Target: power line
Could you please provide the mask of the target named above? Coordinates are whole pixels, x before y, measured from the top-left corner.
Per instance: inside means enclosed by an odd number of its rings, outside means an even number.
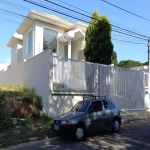
[[[13,14],[21,17],[24,17],[29,18],[23,15],[18,14],[10,11],[6,10],[0,8],[0,10],[1,10],[5,12]]]
[[[62,1],[63,0],[57,0],[67,5],[82,11],[87,13],[90,14],[91,14],[91,13],[77,7],[74,7],[74,6]],[[124,27],[128,29],[130,29],[130,28],[124,26],[119,24],[112,21],[109,21],[117,25]],[[136,33],[137,31],[134,30]],[[150,35],[146,36],[149,37],[149,36]],[[134,29],[131,29],[132,30]],[[138,31],[138,32],[139,32],[140,31]],[[141,32],[141,34],[142,34],[142,33]]]
[[[31,19],[32,18],[27,17],[23,15],[18,14],[7,10],[1,9],[0,10],[10,13],[23,17]],[[115,32],[121,33],[132,37],[144,40],[147,40],[139,37],[138,37],[128,34],[118,31],[115,30]],[[10,21],[14,22],[15,21],[4,19],[3,17],[3,20]],[[84,21],[83,19],[82,21]],[[71,16],[70,15],[70,17],[71,17]],[[77,18],[76,17],[76,19],[77,19]]]
[[[60,0],[57,1],[61,1],[60,2],[72,7],[77,9],[86,13],[90,14],[92,14],[84,10],[79,8],[67,3]]]
[[[0,3],[5,4],[9,6],[11,6],[25,11],[30,11],[30,9],[16,4],[15,3],[3,0],[1,0]]]
[[[33,2],[35,1],[23,0],[25,1],[32,4],[46,9],[56,12],[60,14],[62,14],[69,17],[79,20],[84,22],[89,23],[91,24],[91,23],[86,21],[82,19],[80,19],[76,17],[69,15],[71,14],[66,14],[65,12],[61,12],[57,10],[51,8],[43,5],[39,3]],[[130,36],[140,39],[148,41],[146,40],[148,39],[146,39],[139,37],[129,34],[119,31],[117,31],[113,29],[111,30],[115,32],[116,32]],[[92,24],[94,25],[95,25],[97,24]]]
[[[0,19],[6,21],[18,24],[19,24],[21,23],[13,20],[11,20],[4,18],[0,17]]]
[[[57,6],[61,7],[76,13],[82,15],[86,17],[91,18],[95,20],[98,20],[94,18],[84,14],[76,11],[63,6],[56,3],[52,2],[48,0],[44,0],[46,1]],[[136,34],[140,36],[142,36],[148,38],[150,38],[146,36],[132,31],[128,30],[118,26],[111,24],[112,26],[120,29],[131,33]]]
[[[116,40],[117,41],[129,43],[134,44],[139,44],[146,45],[146,43],[133,42],[124,40],[116,39],[112,38],[112,40]]]
[[[147,20],[145,21],[150,21],[150,19],[148,19],[146,18],[131,12],[127,10],[115,5],[104,0],[100,0],[108,4],[121,10],[133,15],[142,19]]]
[[[112,26],[120,29],[128,32],[131,33],[141,36],[148,38],[150,37],[143,35],[136,32],[131,31],[120,27],[118,26],[114,26],[116,25],[111,24]],[[24,7],[14,4],[16,3],[9,2],[2,0],[4,2],[8,4],[11,4],[13,6],[17,6],[17,8],[20,8],[18,9],[22,8],[26,10],[31,10],[28,8]],[[55,3],[48,0],[44,0],[47,1],[53,4],[63,8],[67,9],[69,9],[65,7],[61,5]],[[91,18],[91,17],[86,15],[82,13],[78,13],[89,18]],[[68,10],[72,11],[76,13],[77,13],[79,12],[70,9]],[[86,21],[86,23],[89,23],[89,21]],[[85,10],[80,9],[83,11]],[[90,14],[89,11],[88,13]],[[40,1],[42,0],[38,0]],[[65,4],[67,4],[66,2]],[[82,20],[83,22],[83,19]],[[84,21],[85,23],[85,20]]]

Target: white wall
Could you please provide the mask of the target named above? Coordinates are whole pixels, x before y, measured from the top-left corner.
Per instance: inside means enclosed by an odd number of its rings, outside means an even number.
[[[59,57],[64,57],[64,43],[60,42],[59,43]]]
[[[77,40],[73,42],[72,41],[71,50],[71,58],[74,59],[78,60],[78,51],[81,50],[81,41],[85,40],[83,39],[85,38],[81,38]]]
[[[23,58],[23,42],[21,40],[19,43],[18,41],[17,48],[17,63],[21,61]]]
[[[51,51],[46,51],[42,53],[33,58],[26,62],[21,61],[21,62],[5,71],[1,71],[0,74],[0,84],[5,85],[14,85],[12,86],[19,85],[23,85],[28,88],[35,88],[38,95],[42,96],[45,113],[50,115],[49,112],[50,105],[49,100],[50,100],[49,98],[51,94],[51,86],[50,88],[52,81],[51,82],[52,66],[52,55]]]
[[[17,64],[17,44],[15,44],[11,50],[11,65],[13,66]]]
[[[31,59],[27,61],[26,62],[22,61],[14,66],[5,71],[0,71],[0,84],[3,85],[13,85],[11,86],[23,85],[28,88],[35,88],[38,95],[42,96],[42,100],[44,108],[45,113],[50,117],[54,117],[58,114],[63,113],[69,111],[72,106],[76,103],[76,101],[80,100],[83,98],[81,96],[63,95],[52,95],[52,88],[53,80],[52,82],[53,76],[53,61],[52,52],[49,50],[43,52]]]

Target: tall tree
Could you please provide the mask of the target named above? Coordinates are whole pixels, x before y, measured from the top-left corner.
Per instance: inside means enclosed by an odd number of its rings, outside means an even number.
[[[111,26],[109,21],[106,16],[99,16],[98,11],[95,10],[92,15],[90,23],[88,27],[87,27],[85,39],[86,41],[85,49],[84,50],[85,60],[90,62],[94,62],[104,64],[110,64],[112,63],[113,45],[111,41]]]
[[[112,57],[112,65],[113,63],[116,67],[118,65],[117,54],[114,50],[113,52]]]

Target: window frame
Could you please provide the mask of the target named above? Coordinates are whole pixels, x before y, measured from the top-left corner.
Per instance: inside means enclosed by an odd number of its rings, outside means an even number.
[[[90,113],[95,113],[100,112],[104,110],[103,104],[101,100],[97,101],[92,101],[89,106],[88,108],[88,112],[90,108],[92,104],[92,103],[101,103],[101,107],[102,109],[101,110],[97,110]],[[96,104],[96,105],[97,105],[98,104]],[[93,110],[94,110],[94,109],[93,108]]]
[[[57,49],[58,45],[57,46],[58,38],[58,32],[59,34],[58,30],[53,29],[45,26],[43,26],[43,51],[47,50],[48,49],[44,49],[44,29],[53,31],[57,33],[56,38],[56,47],[55,52],[53,48],[50,49],[53,49],[53,53],[57,53]]]
[[[103,106],[105,110],[107,110],[116,109],[116,105],[110,100],[108,99],[104,99],[103,101],[102,99]],[[111,106],[114,106],[109,108],[110,107],[106,108],[105,107],[104,100],[105,101],[108,103],[107,105],[111,104]]]
[[[33,51],[33,30],[30,30],[28,33],[28,47],[27,54],[29,54]],[[31,38],[31,43],[30,41]],[[30,36],[31,34],[32,36]],[[30,44],[31,44],[31,45],[30,46]]]

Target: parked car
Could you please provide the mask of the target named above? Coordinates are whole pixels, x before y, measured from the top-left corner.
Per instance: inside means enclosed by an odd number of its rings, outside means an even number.
[[[70,111],[64,114],[58,115],[58,117],[53,119],[52,129],[57,133],[62,136],[67,135],[75,137],[75,139],[79,141],[83,139],[84,138],[86,133],[101,130],[105,128],[111,128],[113,132],[118,132],[120,128],[121,123],[121,119],[120,112],[116,105],[114,104],[112,100],[106,98],[106,96],[94,96],[90,97],[83,97],[83,100],[78,102],[74,105]]]

